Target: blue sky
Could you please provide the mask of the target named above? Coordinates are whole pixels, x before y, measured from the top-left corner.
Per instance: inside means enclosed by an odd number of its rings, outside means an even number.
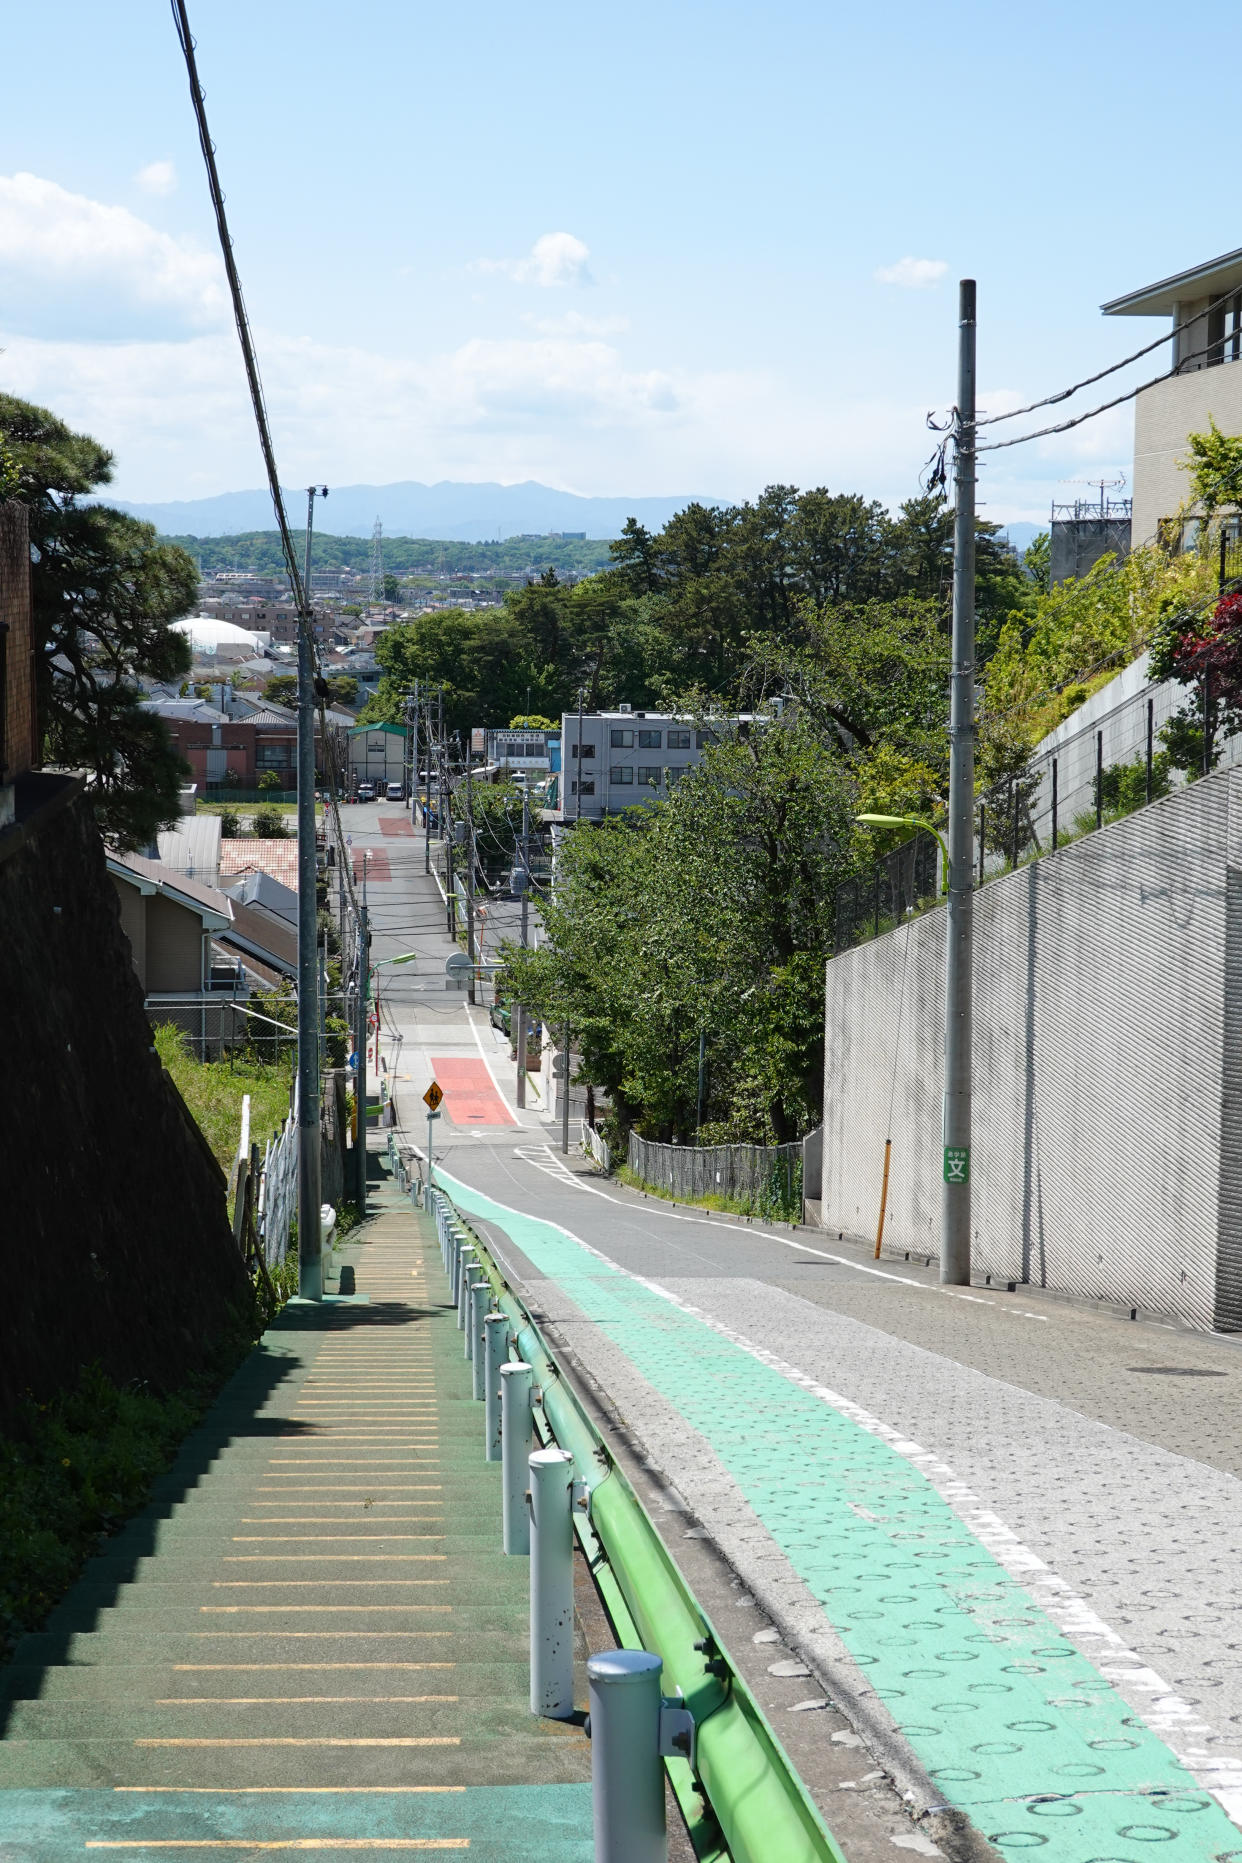
[[[771,480],[860,490],[892,504],[912,492],[929,446],[922,416],[952,396],[957,277],[979,278],[981,400],[996,411],[1087,373],[1160,333],[1156,322],[1100,319],[1099,302],[1242,243],[1218,164],[1213,72],[1234,68],[1242,34],[1236,7],[1205,0],[1187,32],[1145,0],[1119,12],[1078,6],[698,4],[438,8],[389,0],[193,0],[201,72],[286,482],[534,478],[583,493],[752,495]],[[138,500],[198,496],[261,482],[172,18],[160,0],[11,9],[6,19],[6,105],[0,127],[0,388],[45,402],[116,449],[118,495]],[[1082,477],[1128,470],[1132,425],[1126,408],[1068,436],[994,456],[980,486],[991,516],[1037,520]]]

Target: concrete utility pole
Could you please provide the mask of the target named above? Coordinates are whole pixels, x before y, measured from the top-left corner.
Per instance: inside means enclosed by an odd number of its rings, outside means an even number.
[[[367,1006],[369,991],[369,949],[368,912],[365,904],[360,907],[358,918],[358,979],[354,1038],[357,1067],[355,1085],[356,1122],[355,1163],[356,1170],[355,1197],[359,1217],[365,1215],[366,1195],[366,1159],[367,1155],[366,1124],[367,1071],[366,1064],[367,1029]]]
[[[578,699],[578,707],[575,788],[575,821],[579,820],[581,816],[582,776],[582,731],[583,723],[584,691],[580,688]]]
[[[429,690],[424,702],[425,714],[425,759],[426,781],[422,787],[424,822],[424,873],[430,875],[430,841],[431,837],[430,816],[433,766],[438,771],[436,756],[437,746],[433,746],[432,705]],[[438,801],[437,808],[438,815],[442,815],[442,807]],[[420,772],[416,769],[415,780],[420,781]],[[441,786],[437,779],[437,797]],[[442,834],[444,824],[440,821],[439,826]]]
[[[972,279],[960,282],[959,319],[959,369],[955,455],[955,502],[948,836],[948,896],[946,934],[945,1065],[943,1111],[943,1182],[940,1281],[947,1284],[969,1285],[971,1274],[971,1202],[972,1020],[975,610],[976,355],[976,284]]]
[[[303,1298],[319,1301],[323,1293],[320,1224],[321,1198],[319,1028],[319,951],[317,901],[314,728],[316,700],[314,676],[313,609],[310,593],[314,498],[328,495],[327,487],[310,486],[308,490],[303,599],[298,632],[297,816],[298,850],[298,1188],[299,1290]]]
[[[528,931],[529,846],[529,801],[527,791],[523,791],[521,842],[521,870],[520,941],[522,949],[527,947]],[[516,1094],[518,1109],[524,1109],[526,1104],[527,1074],[527,1015],[525,1005],[519,1002],[513,1006],[518,1019],[516,1046],[517,1063]]]
[[[474,867],[475,853],[472,796],[472,765],[470,748],[467,744],[466,755],[466,871],[465,879],[467,926],[467,950],[471,965],[468,996],[469,1004],[474,1005],[476,1001],[475,968],[476,956],[474,910]]]

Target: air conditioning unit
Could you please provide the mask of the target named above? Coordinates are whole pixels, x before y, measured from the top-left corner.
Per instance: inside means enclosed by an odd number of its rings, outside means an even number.
[[[621,702],[618,706],[618,712],[622,714],[629,714],[632,710],[632,706],[628,703]]]

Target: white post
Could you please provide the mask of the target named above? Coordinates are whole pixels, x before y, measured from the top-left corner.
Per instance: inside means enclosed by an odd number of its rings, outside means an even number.
[[[501,1388],[500,1371],[506,1360],[508,1349],[508,1318],[502,1313],[492,1313],[485,1316],[483,1348],[485,1424],[485,1461],[501,1461]]]
[[[465,1243],[459,1251],[457,1298],[458,1313],[457,1324],[459,1329],[465,1332],[464,1358],[470,1358],[470,1336],[468,1324],[468,1293],[469,1283],[474,1265],[475,1251],[471,1245]]]
[[[595,1863],[668,1863],[663,1766],[661,1760],[662,1658],[646,1651],[617,1649],[590,1656],[587,1663],[590,1718]]]
[[[501,1392],[502,1501],[503,1549],[506,1554],[526,1556],[530,1549],[530,1518],[526,1500],[529,1462],[533,1441],[533,1413],[532,1406],[533,1368],[523,1361],[502,1364],[499,1373]]]
[[[484,1325],[491,1294],[490,1283],[485,1280],[475,1280],[470,1283],[469,1332],[469,1353],[472,1363],[472,1395],[476,1401],[482,1401],[484,1396]]]
[[[530,1705],[533,1715],[564,1719],[573,1713],[573,1546],[571,1516],[573,1457],[566,1452],[551,1448],[534,1451],[528,1461],[531,1529],[530,1562]]]

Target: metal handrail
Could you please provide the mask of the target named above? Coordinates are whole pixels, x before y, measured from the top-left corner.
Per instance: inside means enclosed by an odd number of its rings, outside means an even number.
[[[429,1195],[440,1221],[453,1220],[469,1233],[478,1271],[489,1283],[496,1305],[510,1319],[518,1359],[532,1366],[547,1435],[574,1458],[574,1472],[589,1498],[585,1517],[575,1508],[575,1526],[619,1640],[661,1656],[665,1688],[680,1690],[697,1726],[695,1766],[675,1755],[664,1761],[700,1863],[726,1856],[739,1863],[846,1863],[747,1684],[734,1666],[611,1451],[561,1371],[538,1326],[483,1239],[442,1189],[435,1187]]]

